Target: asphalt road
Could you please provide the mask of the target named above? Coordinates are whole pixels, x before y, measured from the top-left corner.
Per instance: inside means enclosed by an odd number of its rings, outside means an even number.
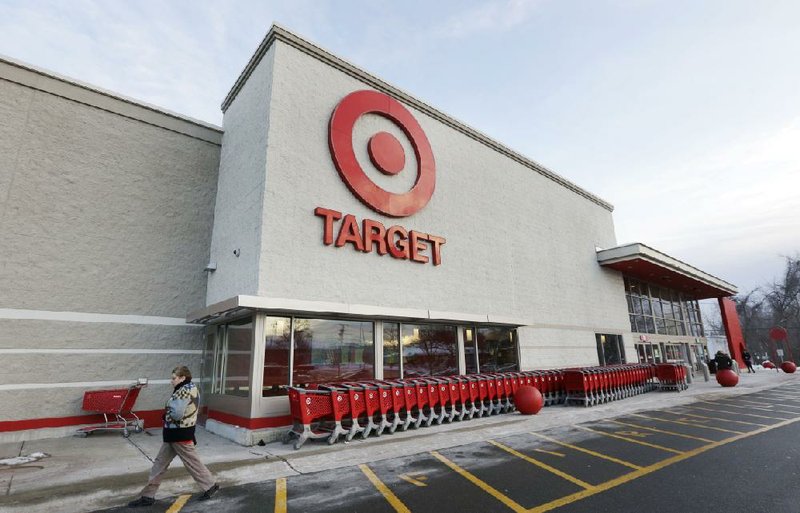
[[[414,513],[523,512],[536,513],[555,510],[561,513],[647,511],[651,513],[712,509],[731,512],[760,511],[795,513],[800,511],[800,494],[797,490],[800,456],[800,385],[791,385],[756,393],[679,407],[631,414],[613,419],[497,439],[353,467],[222,489],[212,500],[203,503],[187,496],[162,499],[150,508],[103,510],[109,512],[147,511],[172,513],[239,512]]]

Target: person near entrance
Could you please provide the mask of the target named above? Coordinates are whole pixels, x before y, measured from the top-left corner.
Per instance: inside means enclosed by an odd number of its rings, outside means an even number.
[[[715,356],[716,365],[718,370],[731,369],[733,366],[733,362],[729,355],[721,351],[718,351]]]
[[[200,461],[196,451],[195,427],[198,413],[199,397],[198,387],[191,381],[192,375],[187,366],[179,366],[172,370],[171,383],[174,387],[173,392],[167,401],[163,415],[163,443],[153,464],[147,485],[143,488],[138,499],[127,503],[129,507],[152,506],[155,502],[155,494],[161,483],[162,478],[175,456],[179,457],[190,474],[204,492],[198,500],[208,500],[220,489],[214,477],[204,464]]]
[[[747,351],[743,351],[743,358],[748,370],[748,373],[755,373],[752,362],[752,358],[751,354]]]

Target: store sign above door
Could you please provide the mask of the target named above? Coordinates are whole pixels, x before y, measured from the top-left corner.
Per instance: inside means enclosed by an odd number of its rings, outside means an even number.
[[[332,159],[341,178],[353,194],[364,204],[380,214],[398,218],[411,216],[426,206],[435,191],[435,163],[430,144],[422,128],[410,112],[396,100],[383,93],[365,90],[351,93],[336,106],[332,114],[329,127],[329,143]],[[314,213],[323,219],[323,244],[338,247],[352,245],[353,249],[367,253],[376,250],[378,254],[421,263],[441,264],[441,252],[446,238],[396,225],[387,227],[379,221],[364,218],[361,222],[353,215],[317,206]],[[384,117],[399,127],[408,139],[414,151],[417,175],[413,186],[406,193],[393,193],[382,188],[369,178],[356,157],[353,137],[356,121],[364,114],[374,114]],[[396,176],[404,169],[406,157],[404,148],[394,135],[387,132],[378,132],[367,141],[367,151],[372,165],[385,176]]]

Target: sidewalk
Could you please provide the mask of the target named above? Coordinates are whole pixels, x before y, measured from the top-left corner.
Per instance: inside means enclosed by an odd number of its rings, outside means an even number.
[[[739,384],[733,388],[722,388],[713,379],[706,384],[698,374],[688,391],[680,392],[653,392],[589,408],[556,406],[544,408],[537,416],[524,416],[514,413],[381,436],[328,446],[324,441],[310,441],[297,452],[289,445],[273,443],[264,446],[244,447],[198,428],[198,451],[202,459],[216,475],[221,486],[249,483],[349,466],[457,446],[492,438],[613,417],[640,410],[667,408],[703,399],[745,394],[798,381],[798,375],[765,370],[753,374],[741,373]],[[72,437],[0,444],[0,460],[44,452],[47,457],[14,465],[0,465],[0,511],[33,513],[41,511],[82,512],[122,505],[136,496],[146,482],[149,469],[161,443],[161,430],[149,430],[126,439],[116,432],[96,433],[87,438]],[[159,491],[158,497],[199,492],[176,457]]]

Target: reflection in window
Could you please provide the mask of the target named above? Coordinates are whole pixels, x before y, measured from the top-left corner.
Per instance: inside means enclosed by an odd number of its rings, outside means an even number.
[[[465,370],[466,374],[473,374],[478,373],[478,364],[476,346],[476,341],[473,328],[463,328],[463,329],[465,360]]]
[[[384,379],[396,379],[401,378],[400,357],[400,347],[399,324],[395,323],[384,322],[383,327],[383,371]]]
[[[452,326],[418,324],[420,325],[402,324],[403,372],[405,378],[420,376],[447,375],[458,373],[457,343],[456,328]]]
[[[477,330],[479,371],[483,373],[488,372],[501,372],[514,371],[518,370],[518,358],[513,329],[501,327],[479,327]]]
[[[295,349],[294,354],[293,385],[302,386],[312,383],[373,379],[374,372],[373,323],[357,321],[310,319],[295,319],[294,338]]]
[[[253,328],[251,319],[247,318],[227,325],[225,330],[226,336],[226,353],[225,358],[226,362],[223,389],[224,394],[245,397],[249,395],[250,387],[250,369],[252,353],[252,346]]]
[[[626,296],[632,331],[642,333],[652,333],[687,336],[703,336],[703,331],[698,302],[677,291],[657,286],[651,286],[632,278],[624,277]]]
[[[264,371],[262,394],[265,397],[269,396],[286,395],[287,391],[281,387],[289,384],[289,357],[291,338],[291,319],[279,317],[266,317],[265,324],[265,338]]]

